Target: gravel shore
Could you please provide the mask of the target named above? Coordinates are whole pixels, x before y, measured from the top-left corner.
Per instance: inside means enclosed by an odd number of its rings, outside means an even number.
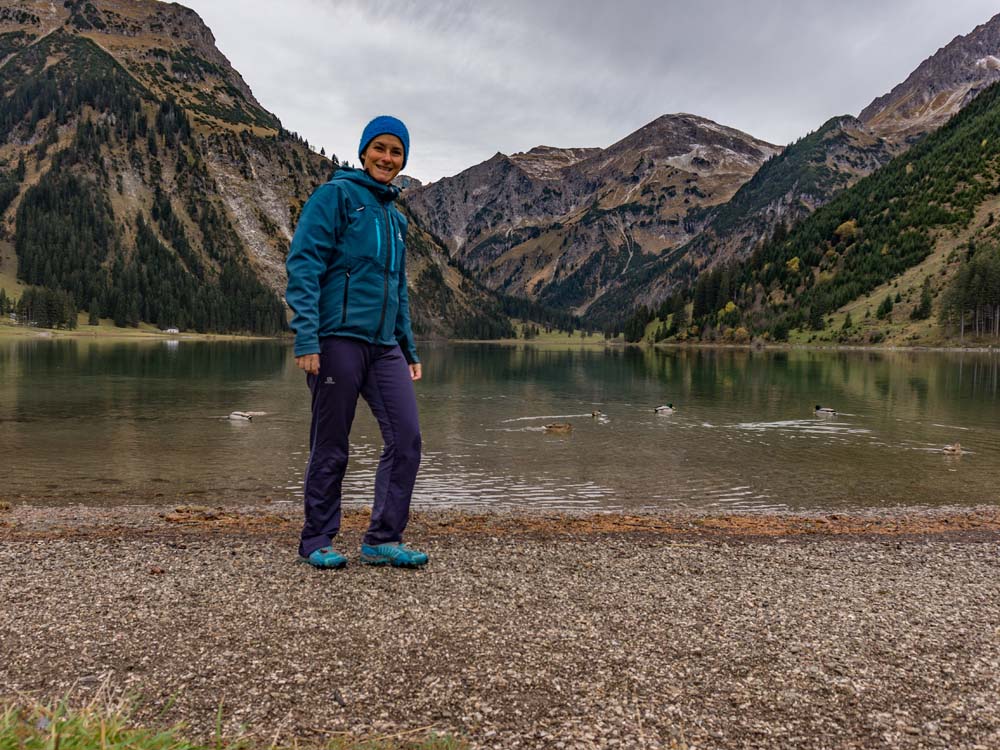
[[[201,508],[49,508],[17,506],[0,514],[0,702],[73,697],[82,702],[100,688],[141,697],[140,720],[169,725],[183,720],[197,738],[213,734],[221,704],[224,733],[253,740],[319,743],[350,734],[450,733],[479,748],[999,748],[1000,740],[1000,509],[899,511],[864,515],[766,516],[481,515],[439,512],[415,515],[407,540],[430,553],[430,565],[417,571],[370,568],[356,564],[364,513],[348,512],[340,546],[352,559],[347,570],[323,572],[295,562],[295,512]]]

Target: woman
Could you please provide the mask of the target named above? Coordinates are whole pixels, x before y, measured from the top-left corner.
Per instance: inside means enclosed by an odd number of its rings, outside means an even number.
[[[405,546],[400,539],[407,524],[412,491],[421,456],[421,439],[413,384],[422,374],[409,319],[404,240],[408,222],[392,204],[400,191],[390,183],[406,164],[410,137],[404,123],[393,117],[379,116],[365,126],[358,149],[363,169],[342,169],[315,191],[303,208],[286,263],[288,274],[287,301],[294,313],[291,325],[296,334],[294,353],[297,366],[306,372],[312,399],[310,455],[305,478],[305,521],[299,549],[300,558],[318,568],[343,568],[348,560],[330,545],[341,524],[341,486],[348,461],[349,436],[359,394],[365,399],[379,423],[384,443],[375,481],[375,496],[370,525],[363,539],[360,560],[367,564],[417,567],[427,563],[427,554]]]

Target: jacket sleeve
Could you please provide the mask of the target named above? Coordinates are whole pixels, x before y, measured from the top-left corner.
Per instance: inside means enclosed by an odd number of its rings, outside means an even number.
[[[287,278],[286,300],[293,313],[290,325],[295,333],[295,357],[319,352],[319,307],[322,278],[328,267],[341,232],[345,225],[343,192],[332,184],[324,184],[316,190],[303,207],[286,261]]]
[[[401,227],[401,234],[404,240],[401,256],[401,263],[398,284],[398,298],[399,302],[395,325],[394,334],[407,362],[411,364],[415,364],[420,362],[417,352],[410,319],[407,282],[405,241],[408,229],[408,222],[402,217],[397,214],[396,218]]]

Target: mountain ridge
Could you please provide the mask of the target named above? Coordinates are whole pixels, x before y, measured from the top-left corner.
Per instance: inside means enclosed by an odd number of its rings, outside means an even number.
[[[926,58],[904,81],[870,103],[857,117],[838,116],[784,149],[689,112],[663,115],[605,148],[538,147],[510,155],[499,153],[457,175],[421,187],[407,182],[403,202],[424,233],[414,273],[425,282],[413,297],[415,307],[436,299],[420,318],[439,336],[455,332],[459,317],[489,310],[481,329],[503,325],[496,298],[461,275],[466,268],[488,289],[587,317],[609,327],[634,305],[654,306],[712,269],[744,261],[839,194],[882,167],[974,101],[1000,74],[1000,13]],[[229,282],[250,283],[242,267],[279,295],[283,285],[283,261],[302,203],[338,164],[316,154],[257,101],[249,87],[216,46],[213,34],[193,10],[150,0],[70,0],[60,5],[40,0],[12,0],[0,8],[0,209],[0,231],[15,237],[31,215],[22,211],[25,196],[67,189],[70,176],[92,200],[84,208],[112,228],[98,270],[63,269],[57,256],[30,265],[37,281],[68,283],[63,275],[112,273],[119,254],[126,269],[142,236],[146,251],[207,286],[220,283],[229,266]],[[108,92],[97,92],[83,59],[105,68]],[[97,302],[103,311],[124,306],[109,301],[107,288]],[[34,59],[42,48],[56,51],[51,61]],[[48,174],[56,167],[69,170],[64,181]],[[116,78],[116,64],[134,84]],[[24,74],[24,81],[10,76],[11,65]],[[98,298],[87,293],[81,308]],[[84,41],[109,57],[112,66]]]
[[[0,231],[15,239],[18,273],[26,283],[70,291],[78,308],[131,326],[142,320],[160,325],[273,333],[285,326],[281,297],[285,281],[284,261],[299,212],[314,188],[329,178],[338,163],[313,152],[301,138],[283,129],[278,118],[261,107],[244,81],[215,46],[213,34],[193,10],[150,0],[73,0],[60,6],[31,0],[20,0],[0,10],[0,215]],[[414,278],[436,268],[410,297],[424,335],[448,336],[463,328],[509,330],[497,300],[465,281],[440,249],[415,226]],[[50,203],[77,194],[79,216],[68,216]],[[248,308],[241,298],[253,299],[260,312]],[[91,234],[81,220],[98,228]]]
[[[874,99],[857,117],[875,132],[891,140],[911,141],[939,127],[988,86],[1000,79],[1000,13],[964,35],[958,36],[919,64],[907,78],[885,94]]]
[[[637,253],[660,254],[692,235],[704,207],[724,202],[778,147],[701,117],[684,113],[662,116],[604,149],[564,149],[541,147],[510,156],[501,153],[450,178],[408,191],[405,199],[420,219],[445,242],[451,255],[495,290],[584,311],[606,284],[632,268]]]
[[[635,132],[658,133],[660,166],[698,174],[698,182],[673,186],[686,191],[695,187],[701,195],[671,215],[649,205],[649,189],[657,199],[662,186],[634,163],[614,169],[609,158],[616,150],[637,158],[649,144],[639,142],[634,133],[581,159],[554,160],[533,175],[522,169],[517,174],[505,165],[518,159],[499,154],[454,176],[436,182],[410,197],[417,214],[434,227],[451,254],[492,288],[586,316],[590,324],[613,328],[624,310],[640,305],[657,306],[679,286],[692,283],[700,272],[745,259],[778,231],[786,230],[936,129],[1000,75],[1000,13],[965,36],[958,36],[931,56],[891,91],[874,99],[858,116],[837,116],[752,169],[729,192],[706,189],[705,172],[720,171],[718,153],[714,163],[677,132],[691,126],[724,131],[726,127],[686,113],[662,116]],[[617,173],[602,184],[594,174],[603,166]],[[558,154],[575,150],[538,146],[539,154]]]

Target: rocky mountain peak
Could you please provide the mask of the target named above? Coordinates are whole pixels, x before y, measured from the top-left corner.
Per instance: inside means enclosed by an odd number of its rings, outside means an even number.
[[[423,183],[419,179],[408,175],[400,174],[393,180],[393,184],[400,188],[401,190],[405,190],[413,188],[421,187]]]
[[[407,192],[407,202],[420,221],[445,242],[451,252],[488,287],[582,312],[617,281],[635,272],[642,263],[688,241],[703,228],[710,207],[724,203],[780,148],[702,117],[683,113],[663,115],[605,149],[541,146],[508,157],[500,154],[459,174]]]
[[[687,113],[678,113],[661,116],[591,158],[590,162],[596,169],[606,169],[617,162],[620,169],[635,170],[633,162],[650,163],[662,168],[672,168],[703,175],[722,174],[738,174],[745,180],[767,159],[781,151],[780,147],[705,118]]]
[[[175,3],[166,3],[155,0],[69,0],[63,3],[44,0],[9,0],[0,10],[0,32],[6,39],[0,54],[7,59],[18,39],[29,42],[59,29],[88,38],[128,67],[130,73],[151,91],[166,98],[173,98],[187,107],[204,123],[236,130],[253,129],[260,134],[276,132],[280,127],[278,119],[263,108],[241,76],[217,47],[213,34],[194,10]]]
[[[773,149],[775,146],[731,127],[723,125],[704,117],[687,113],[676,113],[662,115],[610,147],[609,151],[623,144],[633,145],[637,140],[650,141],[660,141],[664,146],[681,148],[693,141],[702,144],[724,144],[739,147],[753,146]]]
[[[1000,13],[966,35],[957,37],[918,66],[906,79],[887,94],[877,98],[860,113],[859,118],[878,135],[897,141],[910,141],[940,126],[985,88],[1000,79]]]
[[[533,148],[526,152],[516,153],[510,156],[510,160],[530,176],[540,179],[560,179],[561,170],[602,151],[598,148],[559,148],[542,145]]]

